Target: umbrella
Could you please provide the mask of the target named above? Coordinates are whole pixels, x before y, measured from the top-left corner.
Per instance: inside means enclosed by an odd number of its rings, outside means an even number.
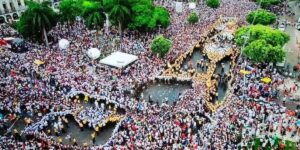
[[[24,43],[24,40],[20,38],[15,38],[14,40],[13,38],[13,42],[12,40],[13,44],[18,45],[20,45]]]
[[[70,43],[69,41],[65,39],[61,39],[58,44],[59,44],[59,48],[62,50],[67,49],[69,47]]]
[[[211,80],[207,80],[206,84],[209,89],[211,86]]]
[[[34,63],[38,65],[40,65],[44,64],[44,62],[40,60],[35,59]]]
[[[273,80],[272,79],[268,77],[265,77],[260,80],[265,83],[269,83]]]
[[[291,110],[288,110],[287,113],[288,115],[293,116],[295,115],[295,112]]]
[[[101,53],[99,49],[95,48],[90,48],[87,53],[87,54],[91,59],[95,59],[99,58]]]
[[[298,119],[296,123],[299,128],[300,126],[300,119]]]
[[[5,40],[0,40],[0,46],[4,46],[8,44],[7,43]]]
[[[244,70],[240,70],[240,74],[241,73],[246,75],[251,74],[251,71]]]
[[[112,76],[112,80],[117,80],[118,79],[117,76]]]

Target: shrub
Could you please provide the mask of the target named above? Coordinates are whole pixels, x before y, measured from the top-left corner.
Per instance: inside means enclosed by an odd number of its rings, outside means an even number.
[[[211,7],[212,8],[218,8],[220,4],[220,0],[207,0],[206,2],[207,6]]]
[[[161,35],[159,36],[158,36],[152,41],[151,48],[152,52],[156,54],[159,54],[159,56],[163,57],[164,55],[168,53],[168,52],[171,47],[172,42],[169,40],[165,38]]]
[[[276,20],[276,15],[266,10],[262,9],[258,9],[258,10],[253,11],[248,14],[246,18],[247,22],[251,24],[254,23],[252,24],[257,24],[268,25],[273,24]]]
[[[196,24],[194,23],[198,22],[199,19],[197,14],[194,12],[193,12],[189,14],[188,21],[190,24]]]

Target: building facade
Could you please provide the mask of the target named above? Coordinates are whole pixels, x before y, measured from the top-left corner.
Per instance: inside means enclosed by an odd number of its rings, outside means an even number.
[[[8,22],[12,21],[17,20],[26,9],[26,7],[25,0],[0,0],[0,23]],[[57,6],[59,1],[60,0],[49,0],[52,2],[52,6]],[[46,0],[44,0],[35,0],[33,1],[42,2]]]
[[[24,12],[26,8],[25,1],[26,0],[0,0],[0,23],[8,22],[13,20],[17,20],[20,16],[22,12]]]

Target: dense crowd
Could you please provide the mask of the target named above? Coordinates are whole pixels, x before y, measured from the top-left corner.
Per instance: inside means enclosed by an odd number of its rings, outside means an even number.
[[[15,137],[20,133],[9,134],[5,137],[1,137],[0,148],[11,149],[17,148],[26,149],[39,147],[52,149],[83,148],[75,143],[71,145],[64,145],[50,138],[43,132],[36,132],[49,125],[40,120],[52,118],[61,112],[80,109],[81,106],[74,102],[68,95],[75,96],[71,93],[87,93],[92,97],[112,103],[126,110],[126,118],[120,122],[111,139],[104,146],[94,146],[94,149],[109,149],[113,148],[120,149],[159,149],[164,147],[168,149],[234,149],[238,146],[244,147],[252,140],[267,131],[271,138],[279,127],[283,136],[285,132],[292,132],[294,136],[299,134],[299,129],[295,124],[296,120],[292,117],[284,117],[285,107],[270,103],[277,95],[276,87],[283,82],[282,77],[268,65],[264,67],[241,63],[241,59],[236,71],[234,94],[230,98],[230,102],[226,103],[223,108],[213,113],[206,107],[203,101],[206,89],[205,85],[193,83],[193,88],[184,92],[175,106],[151,104],[142,99],[128,96],[137,88],[149,82],[151,78],[160,74],[168,62],[172,62],[175,58],[193,47],[205,30],[209,29],[219,16],[236,17],[240,24],[244,23],[244,16],[250,11],[256,8],[255,4],[246,0],[237,2],[232,0],[223,0],[219,9],[211,9],[204,5],[199,5],[195,11],[200,15],[200,22],[194,25],[190,25],[185,21],[190,11],[185,3],[182,13],[176,13],[171,1],[158,1],[170,11],[172,25],[167,29],[161,29],[161,33],[155,32],[140,33],[132,31],[124,31],[122,40],[118,39],[118,33],[113,27],[106,33],[101,31],[99,38],[92,32],[87,29],[83,23],[77,22],[70,27],[63,24],[58,24],[49,33],[53,40],[49,48],[44,46],[30,43],[30,52],[16,54],[5,48],[0,54],[0,100],[0,111],[7,116],[24,116],[34,118],[33,122],[38,121],[42,123],[30,124],[24,134],[33,138],[24,142]],[[102,65],[90,59],[86,54],[88,48],[98,48],[102,50],[105,57],[107,51],[119,49],[115,46],[121,41],[121,51],[137,55],[139,59],[129,66],[123,69],[117,69]],[[158,34],[163,34],[171,39],[173,43],[171,51],[165,58],[161,59],[152,54],[150,50],[151,40]],[[86,109],[80,112],[78,118],[82,120],[92,117],[96,123],[107,116],[106,112],[100,106],[95,109]],[[0,28],[1,36],[17,36],[13,29],[3,24]],[[62,38],[66,39],[71,42],[70,47],[65,50],[60,50],[57,43]],[[245,68],[250,65],[252,74],[246,76],[246,83],[242,81],[243,76],[238,73],[241,68]],[[259,79],[266,76],[272,78],[272,82],[268,84],[261,83]],[[54,123],[55,128],[59,131],[64,119]],[[0,128],[10,129],[5,124],[6,118],[0,121]],[[286,124],[292,124],[292,126],[275,124],[279,122]],[[34,60],[39,60],[44,63],[36,64]],[[261,138],[265,141],[270,139],[266,137]],[[92,121],[90,126],[94,126]]]

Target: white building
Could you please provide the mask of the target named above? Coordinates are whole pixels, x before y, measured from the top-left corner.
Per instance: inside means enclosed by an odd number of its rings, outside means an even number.
[[[12,20],[16,20],[21,16],[22,12],[24,12],[26,8],[25,0],[0,0],[0,23],[8,22]],[[58,5],[58,1],[60,0],[49,0],[52,1],[52,6],[55,7]],[[46,0],[44,0],[35,0],[33,1],[42,2]]]

